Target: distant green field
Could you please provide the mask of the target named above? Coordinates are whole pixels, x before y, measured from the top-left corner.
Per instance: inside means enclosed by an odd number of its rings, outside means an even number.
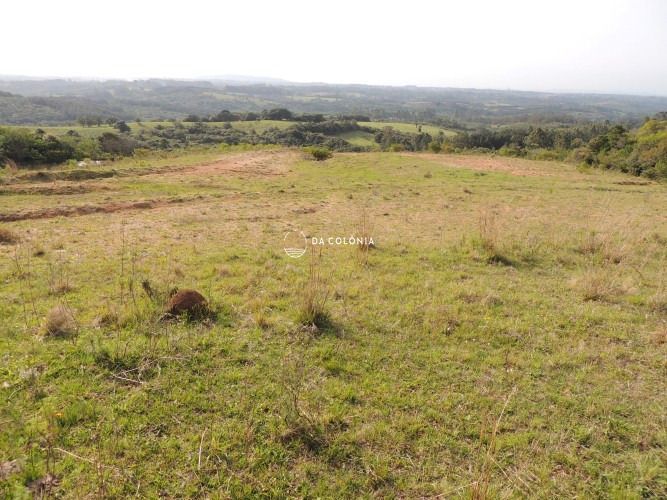
[[[357,146],[372,147],[376,147],[377,145],[374,140],[373,134],[367,132],[359,131],[353,131],[349,132],[346,132],[336,135],[340,138],[345,140],[351,144]]]
[[[391,127],[400,132],[411,133],[418,133],[417,127],[414,123],[396,122],[359,122],[359,125],[377,128]],[[423,132],[427,133],[435,137],[442,130],[446,136],[453,136],[457,133],[454,131],[432,125],[422,124],[421,127]]]
[[[30,125],[23,125],[19,126],[12,126],[12,128],[16,128],[25,129],[33,131],[40,129],[48,134],[56,136],[64,135],[70,130],[74,130],[82,136],[85,137],[97,137],[101,135],[105,132],[112,132],[117,131],[111,126],[106,125],[90,127],[85,127],[78,125],[48,126]],[[135,124],[130,124],[131,126]]]
[[[66,134],[69,130],[73,130],[85,137],[97,137],[106,132],[116,132],[115,128],[107,125],[86,127],[78,125],[48,126],[28,125],[14,126],[17,128],[32,130],[42,129],[48,134],[58,136]],[[236,122],[231,122],[233,128],[245,131],[253,129],[261,133],[270,128],[277,128],[284,129],[296,123],[291,121],[267,120],[258,120],[260,121]],[[173,126],[173,122],[167,121],[144,121],[140,122],[128,122],[132,134],[136,134],[143,129],[152,129],[159,125],[165,127],[169,127]],[[226,122],[206,122],[206,125],[213,126],[223,126]]]

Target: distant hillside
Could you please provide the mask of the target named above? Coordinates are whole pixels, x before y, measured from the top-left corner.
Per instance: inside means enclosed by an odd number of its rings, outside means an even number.
[[[224,109],[232,111],[256,111],[278,107],[285,107],[297,112],[334,114],[338,113],[370,115],[374,120],[433,121],[442,120],[476,125],[525,122],[538,123],[568,123],[587,120],[634,121],[667,109],[667,97],[584,94],[566,94],[489,90],[351,85],[267,83],[237,83],[225,81],[186,81],[164,80],[121,81],[37,80],[0,80],[0,124],[68,123],[88,114],[125,120],[182,118],[189,114],[209,115]]]

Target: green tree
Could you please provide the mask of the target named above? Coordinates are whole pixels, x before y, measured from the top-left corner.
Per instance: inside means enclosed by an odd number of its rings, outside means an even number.
[[[128,133],[132,130],[131,129],[125,122],[126,121],[117,121],[114,126],[119,132],[124,133]]]

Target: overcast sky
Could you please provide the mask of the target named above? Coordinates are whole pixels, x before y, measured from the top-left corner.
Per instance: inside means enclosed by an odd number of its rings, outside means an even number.
[[[505,89],[612,92],[667,95],[667,0],[439,0],[435,1],[315,0],[160,1],[118,0],[109,3],[88,0],[4,1],[0,9],[3,22],[0,31],[0,74],[39,76],[144,78],[151,77],[194,78],[229,74],[263,76],[303,82],[360,83],[402,85],[406,84]]]

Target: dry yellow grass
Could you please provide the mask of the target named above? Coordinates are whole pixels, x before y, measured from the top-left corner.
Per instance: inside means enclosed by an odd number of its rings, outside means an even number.
[[[61,304],[51,309],[46,316],[44,323],[44,334],[49,337],[68,337],[72,335],[76,332],[77,325],[71,309],[67,306]]]
[[[18,242],[18,237],[16,233],[6,228],[0,227],[0,244],[13,244]]]

